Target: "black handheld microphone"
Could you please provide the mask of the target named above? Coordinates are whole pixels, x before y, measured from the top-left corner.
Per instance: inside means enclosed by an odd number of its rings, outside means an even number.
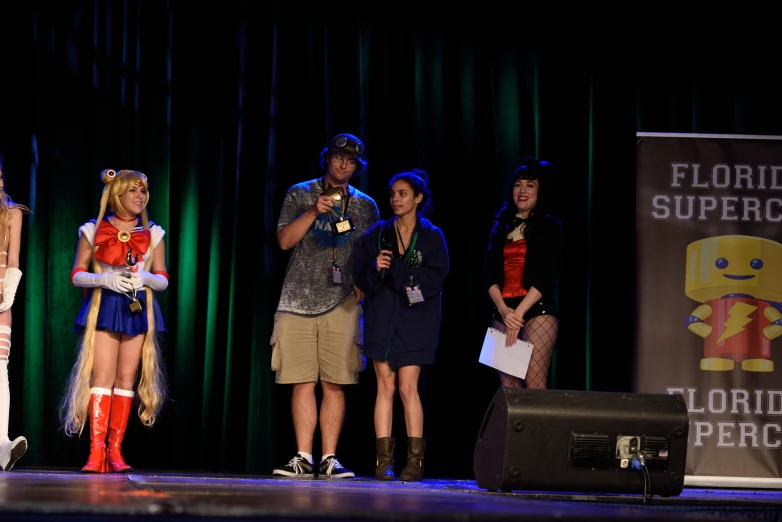
[[[381,227],[381,235],[380,240],[381,246],[381,250],[388,250],[393,252],[395,247],[387,238],[388,230],[384,231]],[[380,272],[380,279],[383,280],[386,276],[388,269],[383,267]]]

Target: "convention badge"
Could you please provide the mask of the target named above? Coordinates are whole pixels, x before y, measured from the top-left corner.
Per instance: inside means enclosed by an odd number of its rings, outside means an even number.
[[[411,275],[410,280],[410,284],[405,286],[406,294],[410,305],[424,301],[420,285],[413,282],[413,278]]]
[[[330,223],[332,231],[335,236],[343,235],[356,229],[351,217],[345,215],[347,208],[346,194],[342,187],[329,187],[323,191],[323,195],[330,196],[334,201],[341,202],[336,208],[340,211],[337,213],[334,208],[329,209],[329,213],[335,217],[336,221]]]
[[[356,229],[356,228],[351,217],[346,217],[338,216],[338,220],[331,223],[332,231],[335,236],[345,234],[352,231]]]
[[[339,285],[343,284],[341,271],[338,265],[337,265],[335,261],[332,265],[332,280],[333,284],[337,284]]]

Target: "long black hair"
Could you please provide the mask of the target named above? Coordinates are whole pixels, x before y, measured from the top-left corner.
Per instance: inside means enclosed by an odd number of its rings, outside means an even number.
[[[525,222],[526,226],[525,233],[526,238],[534,235],[537,221],[548,214],[553,207],[554,200],[555,182],[556,171],[551,163],[547,161],[542,162],[533,157],[525,157],[509,177],[506,183],[503,203],[495,215],[495,221],[492,231],[492,238],[497,234],[503,238],[514,226],[515,217],[518,211],[513,195],[513,188],[518,180],[534,180],[538,182],[538,192],[537,201],[529,216]]]

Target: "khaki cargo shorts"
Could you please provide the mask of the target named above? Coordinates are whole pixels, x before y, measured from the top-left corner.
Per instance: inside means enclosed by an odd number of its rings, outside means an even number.
[[[271,342],[272,350],[271,370],[276,372],[276,382],[280,384],[289,384],[324,381],[336,384],[354,384],[358,382],[359,373],[365,369],[366,360],[363,354],[363,307],[356,302],[355,295],[350,295],[332,311],[316,316],[302,316],[290,313],[275,313]]]

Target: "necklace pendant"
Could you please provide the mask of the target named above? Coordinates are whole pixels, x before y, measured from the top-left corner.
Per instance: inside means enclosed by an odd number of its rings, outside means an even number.
[[[131,313],[135,314],[140,313],[143,309],[141,302],[134,297],[133,298],[132,296],[131,301],[128,305],[129,309],[130,309]]]

